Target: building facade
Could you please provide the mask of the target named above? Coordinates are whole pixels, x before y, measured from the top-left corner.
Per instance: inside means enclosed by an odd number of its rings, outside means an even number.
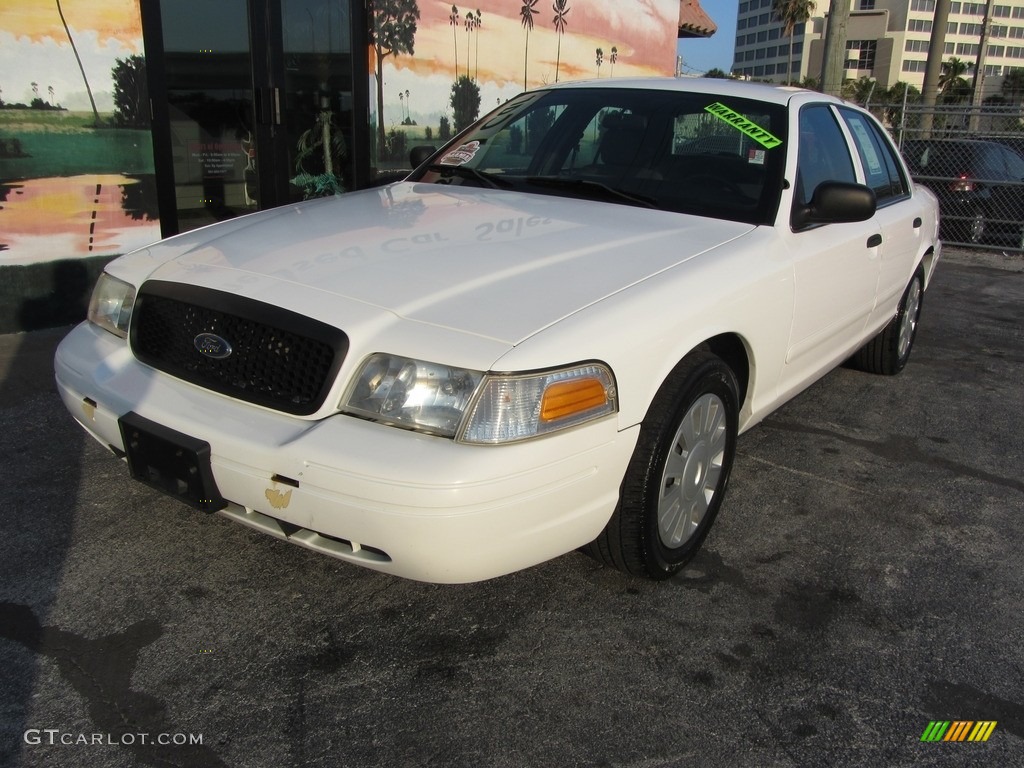
[[[935,30],[936,0],[853,0],[847,30],[845,78],[875,78],[879,89],[887,89],[901,81],[922,88],[929,44]],[[792,38],[782,35],[782,24],[772,12],[772,0],[744,0],[739,4],[733,74],[776,82],[814,80],[820,82],[826,29],[831,7],[829,0],[819,0],[810,19],[795,29]],[[943,61],[958,57],[966,66],[965,78],[972,78],[979,63],[983,69],[983,97],[1001,94],[1002,80],[1014,70],[1024,70],[1024,0],[997,0],[992,6],[991,18],[986,19],[986,3],[952,2],[944,34]],[[982,37],[988,23],[986,47],[982,51]]]

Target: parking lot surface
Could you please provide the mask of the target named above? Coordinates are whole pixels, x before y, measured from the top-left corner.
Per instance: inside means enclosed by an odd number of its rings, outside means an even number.
[[[476,585],[432,586],[401,580],[340,563],[168,500],[129,479],[126,467],[81,432],[62,407],[52,381],[52,352],[64,330],[0,337],[0,671],[0,766],[274,766],[604,766],[654,768],[673,766],[1022,765],[1024,753],[1024,258],[947,251],[925,303],[916,349],[905,372],[891,379],[838,369],[741,438],[728,498],[701,554],[677,577],[661,584],[635,580],[575,553],[520,573]],[[985,742],[921,741],[931,721],[996,722]]]

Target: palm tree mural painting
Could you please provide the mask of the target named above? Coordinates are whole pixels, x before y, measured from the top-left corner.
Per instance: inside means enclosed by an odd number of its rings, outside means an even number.
[[[783,25],[782,34],[789,38],[787,73],[786,72],[787,82],[792,82],[793,35],[797,26],[806,23],[809,19],[816,6],[815,0],[773,0],[772,9],[776,17]]]
[[[614,66],[617,61],[618,57],[618,51],[616,46],[612,46],[609,59],[610,63],[610,72],[609,76],[612,77],[614,76]]]
[[[482,20],[481,11],[477,9],[474,22],[476,35],[474,74],[474,80],[478,79],[479,71],[479,31],[482,26]]]
[[[553,23],[558,36],[558,45],[556,57],[556,68],[555,81],[558,82],[559,78],[560,53],[561,39],[567,25],[567,16],[571,9],[568,6],[568,0],[555,0],[552,7],[555,12]]]
[[[460,21],[458,8],[454,5],[452,7],[452,11],[449,17],[450,25],[453,29],[453,38],[455,57],[455,73],[456,81],[458,78],[458,66],[457,43],[457,38],[456,33]]]
[[[602,48],[598,47],[596,50],[597,77],[600,78],[600,69],[603,62],[604,53]]]
[[[377,88],[378,150],[382,156],[386,143],[383,96],[383,59],[388,56],[397,56],[402,53],[413,55],[415,37],[420,13],[416,0],[399,0],[391,2],[370,2],[372,13],[370,35],[370,42],[375,54]]]
[[[100,124],[100,120],[93,95],[78,51],[64,16],[61,6],[60,0],[56,0],[56,6],[63,25],[83,78],[90,102],[94,115],[94,124],[98,127]]]
[[[471,10],[466,13],[464,26],[466,30],[467,38],[466,69],[466,77],[470,79],[471,55],[470,57],[471,47],[471,36],[476,27],[476,18]]]
[[[524,0],[520,12],[522,22],[522,26],[526,29],[526,41],[524,55],[524,90],[528,87],[527,82],[528,60],[528,52],[529,32],[534,28],[534,21],[533,16],[539,13],[535,8],[538,0]]]

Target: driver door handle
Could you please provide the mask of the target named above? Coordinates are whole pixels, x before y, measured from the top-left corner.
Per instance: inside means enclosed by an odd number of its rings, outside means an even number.
[[[881,234],[876,233],[869,237],[867,241],[867,247],[870,248],[877,247],[881,245],[883,240]]]

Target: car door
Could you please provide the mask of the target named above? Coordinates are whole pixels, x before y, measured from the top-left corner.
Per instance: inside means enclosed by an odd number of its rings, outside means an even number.
[[[866,322],[873,309],[878,278],[881,234],[873,219],[866,222],[829,224],[788,233],[787,239],[793,262],[795,295],[792,324],[783,379],[783,389],[790,382],[797,384],[834,365],[855,340],[862,337]],[[850,148],[832,107],[826,104],[805,105],[799,113],[799,142],[794,205],[806,205],[811,199],[815,188],[823,181],[857,182],[857,178]]]
[[[908,281],[920,248],[922,236],[923,217],[916,201],[912,200],[909,181],[894,147],[879,125],[867,114],[848,108],[840,108],[839,112],[850,133],[861,164],[865,184],[875,192],[878,207],[876,217],[881,235],[879,250],[879,271],[875,303],[867,325],[872,328],[881,325],[895,314],[897,306]]]
[[[1024,230],[1021,225],[1024,220],[1024,160],[1015,152],[1003,146],[993,147],[993,153],[998,155],[1000,164],[1004,169],[1005,184],[992,185],[990,215],[994,221],[990,224],[988,240],[1017,247],[1024,247]]]

